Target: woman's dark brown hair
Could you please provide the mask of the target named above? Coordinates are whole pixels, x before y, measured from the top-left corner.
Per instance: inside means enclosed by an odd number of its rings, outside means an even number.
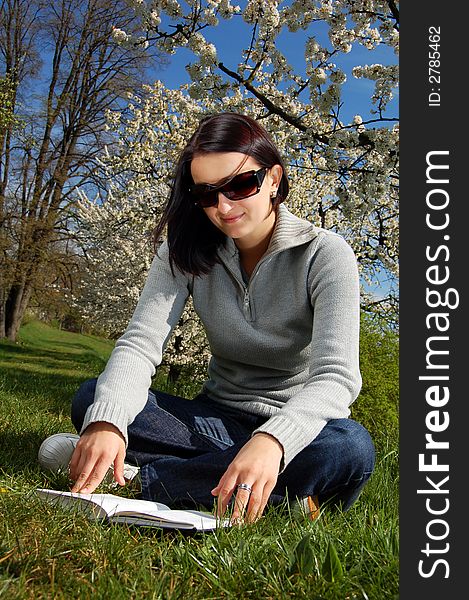
[[[218,249],[226,240],[226,235],[210,221],[202,209],[194,204],[194,200],[188,190],[193,181],[190,168],[192,159],[197,155],[212,153],[238,152],[253,157],[260,166],[269,168],[278,163],[283,168],[283,174],[277,191],[277,195],[273,202],[275,208],[288,196],[289,186],[284,165],[280,154],[266,130],[253,118],[238,113],[226,112],[203,118],[181,154],[177,164],[171,193],[160,220],[154,231],[153,237],[156,248],[166,226],[170,264],[172,269],[176,266],[180,271],[197,276],[207,273],[218,260]]]

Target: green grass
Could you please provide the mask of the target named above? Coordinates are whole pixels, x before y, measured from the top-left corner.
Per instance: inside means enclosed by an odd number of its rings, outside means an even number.
[[[54,432],[74,431],[69,416],[70,400],[79,383],[101,371],[112,348],[112,342],[94,337],[64,332],[33,321],[22,328],[19,344],[0,342],[0,598],[154,599],[213,599],[240,598],[269,599],[306,598],[313,600],[395,599],[398,595],[398,477],[397,432],[390,437],[389,430],[378,441],[378,457],[376,470],[360,498],[347,513],[324,509],[315,523],[290,512],[287,506],[268,509],[264,517],[253,525],[197,535],[95,523],[39,502],[34,493],[36,487],[67,489],[69,484],[64,475],[48,475],[41,472],[35,459],[41,440]],[[178,389],[166,387],[168,391],[190,394],[198,388],[186,379]],[[336,551],[337,558],[331,562],[331,549]],[[165,381],[157,381],[161,390]]]

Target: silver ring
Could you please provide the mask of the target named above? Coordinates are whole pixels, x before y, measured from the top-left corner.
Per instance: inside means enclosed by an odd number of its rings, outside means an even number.
[[[252,489],[248,484],[244,483],[241,483],[237,485],[238,490],[239,489],[242,489],[247,491],[250,493],[252,493]]]

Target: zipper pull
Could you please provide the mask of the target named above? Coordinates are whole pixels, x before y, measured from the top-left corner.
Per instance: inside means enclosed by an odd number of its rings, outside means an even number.
[[[245,288],[243,304],[244,311],[247,313],[249,313],[250,304],[249,297],[249,292],[247,288]]]

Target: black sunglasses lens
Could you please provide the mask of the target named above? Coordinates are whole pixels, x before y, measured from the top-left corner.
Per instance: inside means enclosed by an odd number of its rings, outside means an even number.
[[[218,193],[222,193],[231,200],[241,200],[257,193],[259,190],[265,175],[265,168],[256,171],[249,171],[235,176],[232,180],[218,188],[213,189],[213,186],[201,185],[196,185],[192,187],[191,192],[199,206],[206,208],[214,206],[218,203]]]
[[[201,207],[205,208],[217,205],[218,199],[218,191],[214,191],[206,191],[201,193],[197,195],[197,202]]]
[[[218,200],[218,193],[211,186],[203,185],[195,185],[190,188],[190,192],[196,203],[203,207],[207,207],[212,206],[216,204]]]
[[[258,187],[258,182],[255,173],[250,172],[240,174],[233,178],[233,180],[226,185],[226,188],[222,187],[220,191],[230,199],[235,200],[244,198],[256,192]]]

